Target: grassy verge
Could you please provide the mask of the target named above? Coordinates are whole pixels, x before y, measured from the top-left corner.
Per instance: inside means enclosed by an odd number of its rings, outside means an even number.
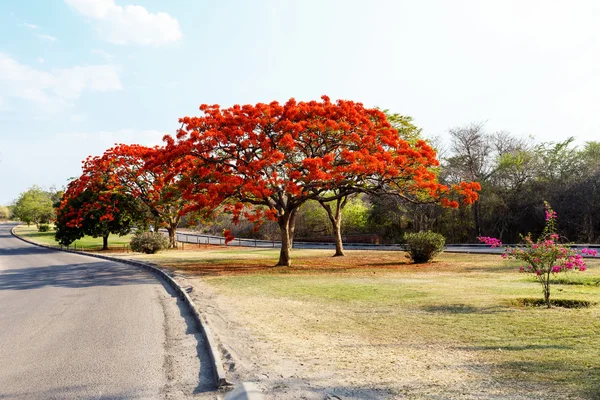
[[[38,232],[38,231],[35,225],[28,226],[24,225],[20,225],[14,230],[18,235],[24,237],[37,243],[54,246],[58,245],[54,238],[54,231],[46,232]],[[86,236],[81,239],[74,242],[71,246],[77,246],[78,249],[98,250],[102,248],[102,237],[96,238],[88,236]],[[112,234],[109,238],[109,248],[118,249],[129,245],[132,235],[128,235],[120,237]]]
[[[550,398],[579,398],[600,398],[600,347],[597,342],[600,331],[600,289],[600,260],[590,261],[588,271],[556,282],[552,288],[553,299],[585,301],[595,304],[590,307],[577,309],[518,306],[518,299],[542,297],[539,283],[518,271],[518,265],[491,255],[442,254],[436,262],[416,266],[407,264],[401,252],[349,251],[347,257],[331,258],[331,251],[311,250],[295,250],[292,268],[273,268],[277,258],[277,250],[213,248],[193,251],[171,251],[149,256],[136,256],[194,276],[198,275],[238,309],[240,317],[259,337],[276,344],[291,357],[338,371],[341,375],[360,376],[374,384],[390,386],[401,393],[397,369],[389,367],[402,364],[408,375],[438,376],[447,391],[478,379],[492,379],[507,391],[499,395],[510,395],[510,390],[537,387]],[[373,349],[384,349],[380,357],[372,358]],[[361,363],[370,367],[358,374]],[[480,378],[467,378],[473,374]]]

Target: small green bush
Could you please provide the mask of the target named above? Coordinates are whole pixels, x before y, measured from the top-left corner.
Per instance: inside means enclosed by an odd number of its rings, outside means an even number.
[[[38,231],[41,232],[49,232],[50,230],[50,225],[48,224],[40,224],[38,227]]]
[[[130,242],[130,246],[133,251],[148,254],[153,254],[168,247],[168,240],[163,234],[155,232],[137,232],[132,238]]]
[[[410,233],[405,234],[404,238],[407,246],[408,257],[415,263],[424,263],[429,261],[444,250],[445,242],[445,238],[443,235],[429,231],[426,232]]]

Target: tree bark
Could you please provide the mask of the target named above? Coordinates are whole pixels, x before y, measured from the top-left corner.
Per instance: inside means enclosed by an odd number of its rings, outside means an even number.
[[[280,255],[279,260],[276,266],[291,266],[291,249],[292,243],[290,240],[290,213],[286,212],[286,213],[278,218],[278,224],[280,229],[281,239],[281,244]]]
[[[547,308],[551,308],[550,295],[550,271],[548,271],[548,272],[539,276],[538,278],[543,288],[544,300],[546,304]]]
[[[475,236],[477,237],[481,236],[480,220],[480,216],[479,201],[475,201],[472,206],[473,214],[475,229]]]
[[[176,227],[172,226],[174,225],[169,225],[169,227],[167,228],[169,239],[169,248],[176,248],[177,243],[176,238]]]
[[[288,235],[289,237],[289,243],[290,249],[293,249],[294,240],[295,232],[295,225],[298,208],[296,208],[290,212],[289,229]]]
[[[102,250],[108,250],[108,239],[109,235],[108,234],[104,236],[103,237],[103,246]]]
[[[344,256],[343,242],[341,232],[342,215],[342,211],[346,204],[349,196],[345,196],[336,200],[336,208],[334,213],[331,207],[328,203],[319,201],[321,205],[326,211],[329,218],[332,224],[335,240],[335,246],[336,250],[334,256],[335,257]]]

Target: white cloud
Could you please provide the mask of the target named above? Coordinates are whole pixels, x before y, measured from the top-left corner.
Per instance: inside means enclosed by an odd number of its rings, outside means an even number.
[[[65,0],[65,2],[84,16],[90,18],[103,39],[114,44],[134,44],[159,46],[179,40],[183,36],[177,20],[165,12],[150,13],[144,7],[134,5],[120,6],[116,5],[114,0]]]
[[[114,56],[102,50],[98,49],[92,49],[90,52],[92,55],[99,56],[107,60],[109,60],[113,58]]]
[[[34,102],[54,109],[62,106],[73,100],[79,98],[84,91],[98,91],[102,92],[122,89],[118,68],[111,65],[77,66],[70,68],[54,70],[50,72],[42,71],[27,65],[21,64],[6,54],[0,52],[0,92],[5,96]]]
[[[48,41],[53,42],[57,41],[57,38],[53,36],[45,34],[42,34],[38,35],[38,37],[44,40]]]
[[[24,23],[21,25],[31,30],[35,30],[39,29],[39,26],[38,26],[34,24],[26,23]]]

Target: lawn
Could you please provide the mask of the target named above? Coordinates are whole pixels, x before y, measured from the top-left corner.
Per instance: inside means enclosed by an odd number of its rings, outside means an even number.
[[[348,251],[347,257],[333,258],[328,250],[295,250],[293,256],[293,267],[274,267],[278,254],[277,250],[209,248],[199,250],[170,251],[151,256],[135,255],[138,259],[150,260],[177,271],[192,283],[207,285],[216,295],[214,301],[231,310],[230,317],[253,333],[256,340],[269,344],[265,351],[286,356],[277,364],[277,357],[272,357],[273,371],[279,371],[293,359],[296,365],[293,376],[312,385],[377,388],[391,397],[430,398],[565,398],[600,399],[600,289],[600,260],[590,261],[588,271],[557,280],[552,289],[553,298],[592,301],[595,305],[582,309],[519,307],[519,299],[541,297],[541,286],[530,276],[518,273],[518,264],[490,255],[443,254],[432,264],[408,265],[400,252]]]
[[[18,235],[39,243],[53,246],[58,245],[54,238],[54,231],[46,232],[38,232],[37,227],[34,225],[29,226],[25,225],[20,225],[14,229]],[[81,239],[74,242],[71,246],[75,246],[79,249],[96,250],[101,250],[103,240],[101,237],[95,238],[88,236],[86,236]],[[110,235],[108,240],[109,248],[117,250],[122,249],[126,246],[128,246],[132,235],[128,235],[120,237],[115,235]]]

